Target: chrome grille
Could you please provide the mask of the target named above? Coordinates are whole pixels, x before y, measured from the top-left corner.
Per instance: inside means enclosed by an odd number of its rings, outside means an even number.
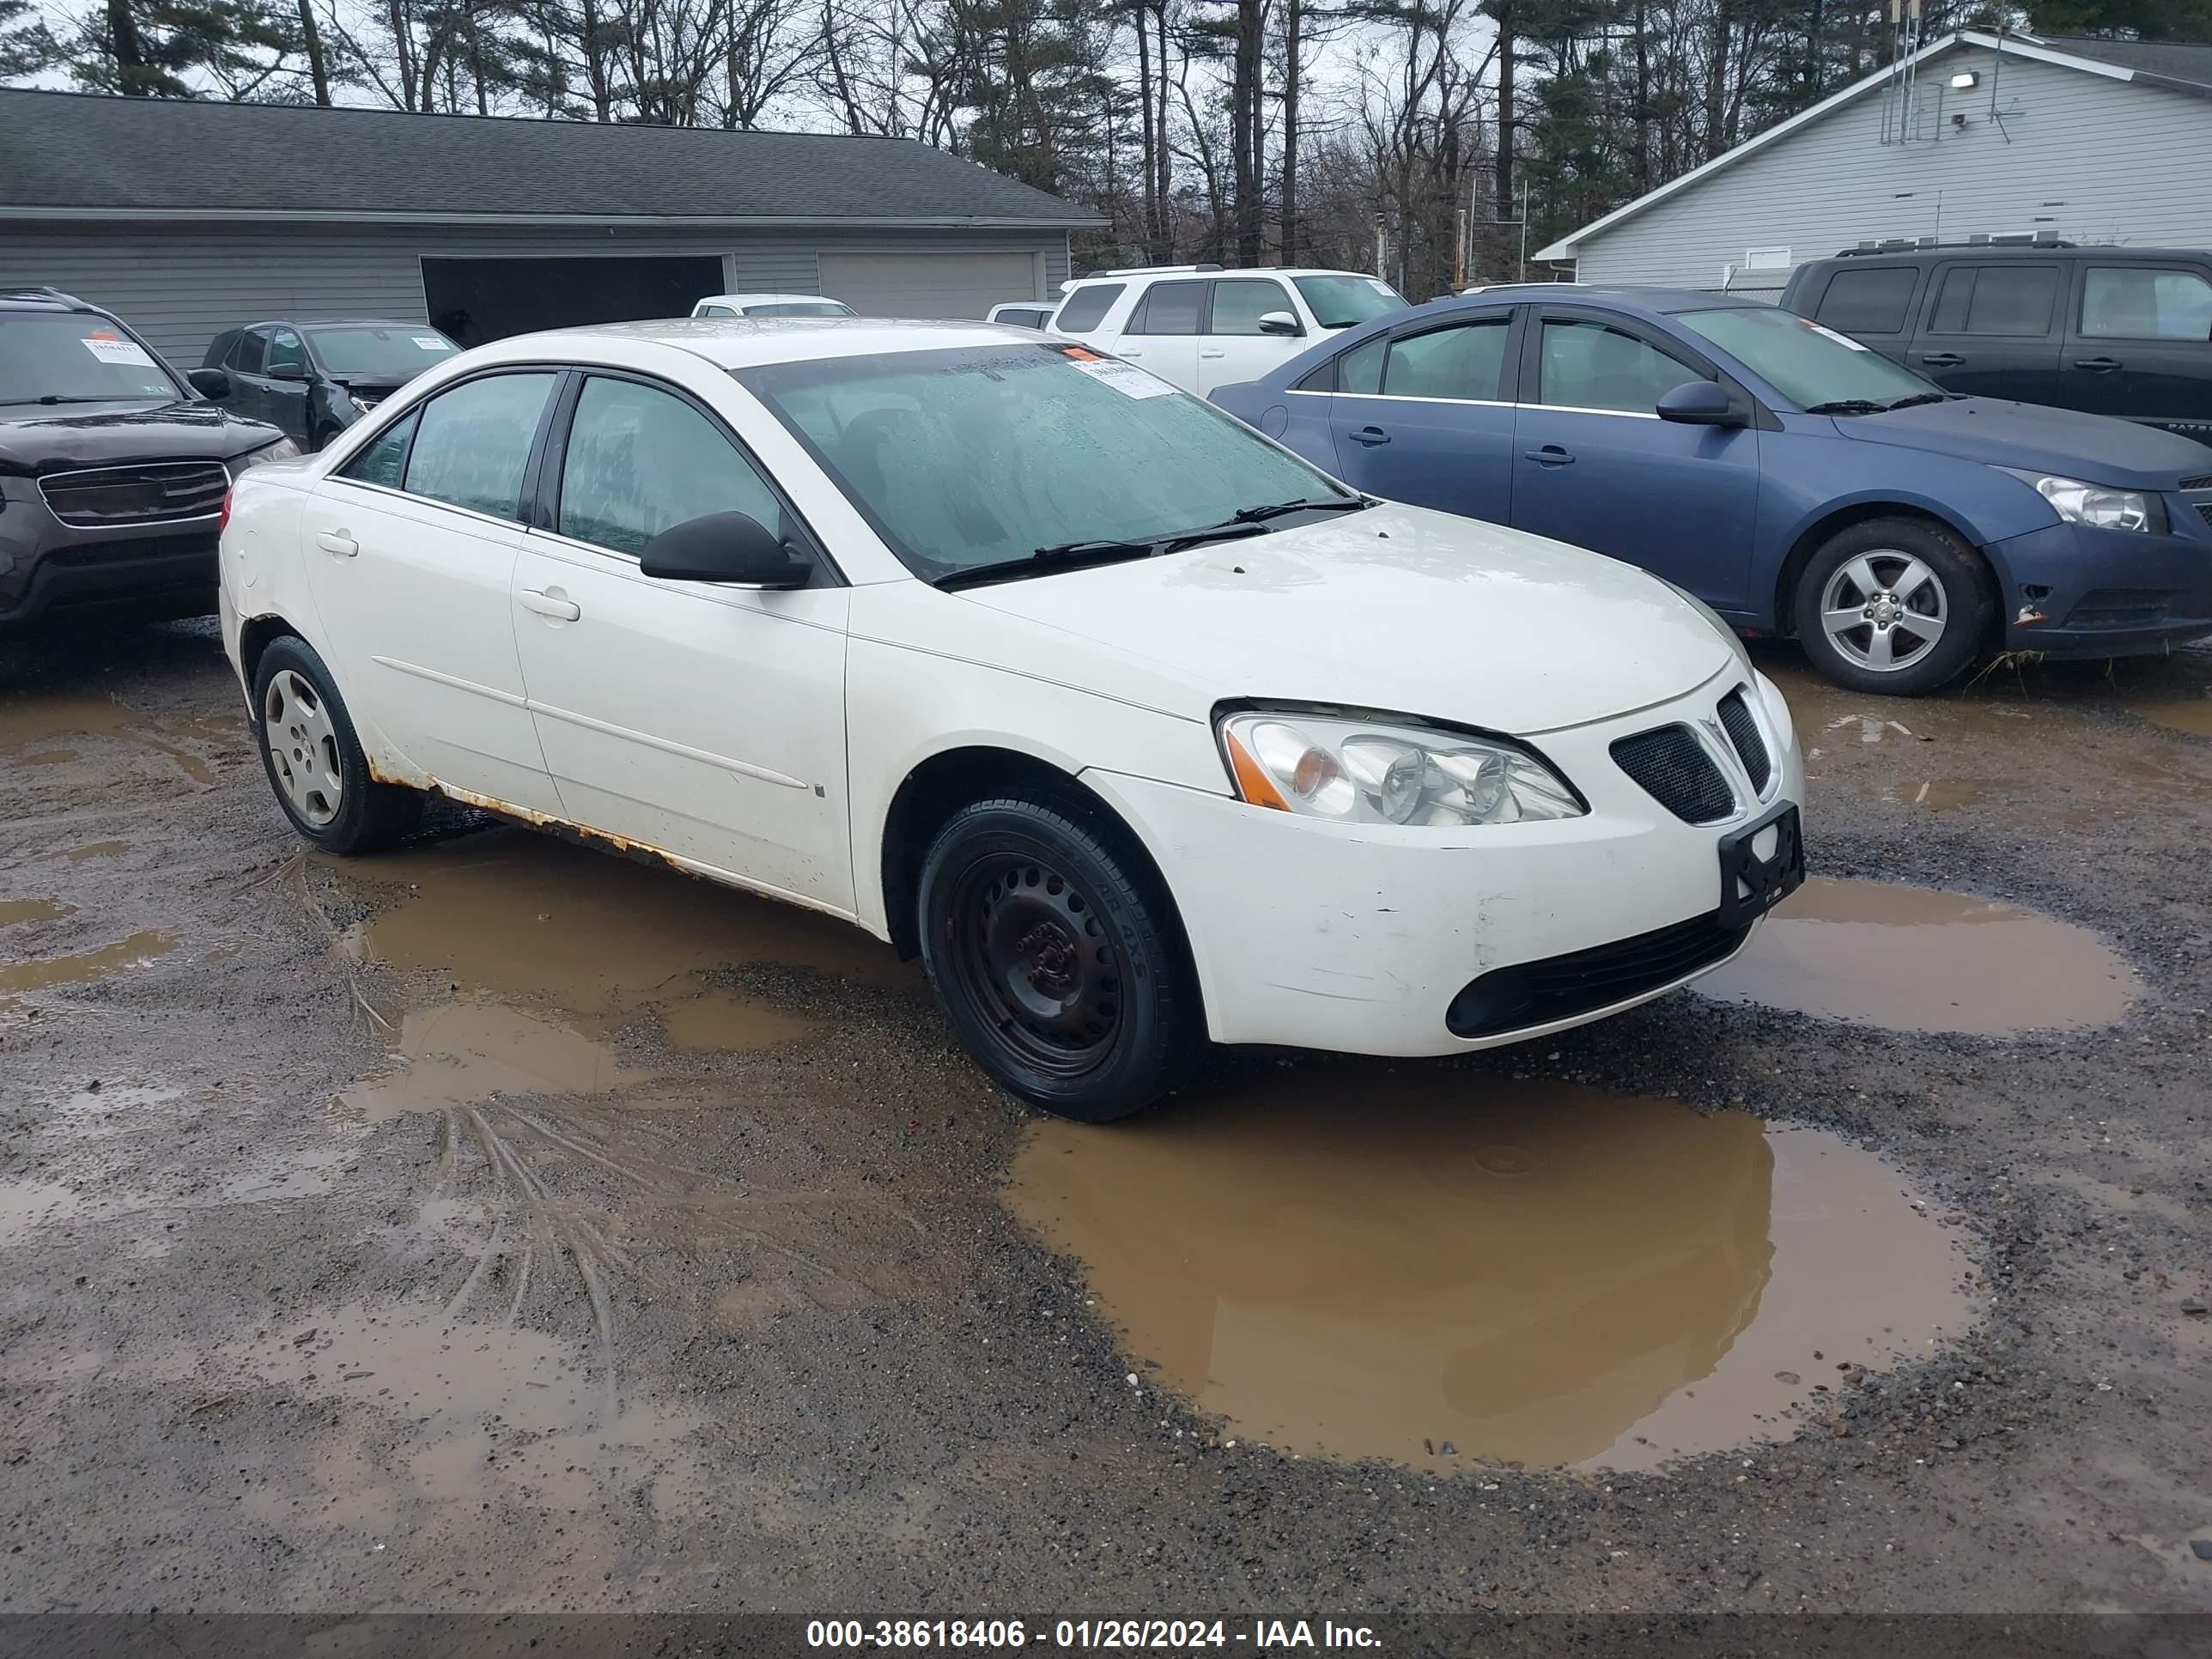
[[[214,461],[106,467],[49,474],[38,480],[41,494],[58,520],[74,527],[94,527],[173,521],[216,516],[230,483],[226,468]]]
[[[1755,793],[1764,795],[1772,775],[1772,763],[1763,733],[1749,708],[1744,688],[1739,687],[1722,698],[1717,711],[1730,743],[1742,764]]]
[[[1609,747],[1614,760],[1632,780],[1680,820],[1695,824],[1716,823],[1732,816],[1737,805],[1733,791],[1711,754],[1688,727],[1677,723],[1617,739]]]

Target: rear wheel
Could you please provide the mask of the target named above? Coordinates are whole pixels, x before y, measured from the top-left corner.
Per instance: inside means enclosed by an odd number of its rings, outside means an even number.
[[[971,1057],[1012,1092],[1054,1114],[1095,1123],[1131,1115],[1185,1080],[1206,1049],[1196,985],[1174,905],[1115,821],[1074,800],[1008,798],[978,802],[957,811],[939,831],[923,863],[919,895],[922,956],[938,999]]]
[[[1922,520],[1890,518],[1864,521],[1838,532],[1816,552],[1799,581],[1796,603],[1798,637],[1812,664],[1830,679],[1855,690],[1914,696],[1937,690],[1972,667],[1989,636],[1996,610],[1994,585],[1978,557],[1948,530]]]
[[[418,792],[374,781],[345,707],[321,658],[302,639],[287,635],[268,645],[258,666],[254,695],[255,734],[278,804],[300,835],[325,850],[346,856],[372,851],[411,827],[422,812],[423,799]]]

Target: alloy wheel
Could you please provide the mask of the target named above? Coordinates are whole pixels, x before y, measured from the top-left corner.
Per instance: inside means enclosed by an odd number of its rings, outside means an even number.
[[[326,706],[313,684],[289,667],[273,674],[265,690],[262,712],[264,739],[277,782],[294,811],[309,825],[319,830],[334,821],[342,807],[343,789],[337,735]]]
[[[1874,672],[1896,672],[1917,664],[1936,647],[1948,623],[1948,606],[1943,584],[1926,562],[1900,550],[1884,549],[1853,556],[1838,568],[1825,586],[1820,602],[1820,623],[1830,642],[1847,661]]]

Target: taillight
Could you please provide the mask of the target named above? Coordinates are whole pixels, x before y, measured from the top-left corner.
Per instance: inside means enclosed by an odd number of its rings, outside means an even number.
[[[220,531],[227,527],[231,514],[232,497],[234,487],[227,489],[221,506],[218,527]]]

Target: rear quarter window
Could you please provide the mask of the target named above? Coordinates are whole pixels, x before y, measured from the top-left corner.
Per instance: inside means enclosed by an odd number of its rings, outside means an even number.
[[[1909,265],[1883,268],[1844,269],[1832,275],[1814,316],[1819,323],[1845,334],[1894,334],[1905,331],[1911,302],[1918,283],[1918,270]]]
[[[1085,332],[1097,328],[1127,288],[1125,283],[1109,283],[1078,288],[1069,294],[1059,310],[1054,325],[1061,332]]]

